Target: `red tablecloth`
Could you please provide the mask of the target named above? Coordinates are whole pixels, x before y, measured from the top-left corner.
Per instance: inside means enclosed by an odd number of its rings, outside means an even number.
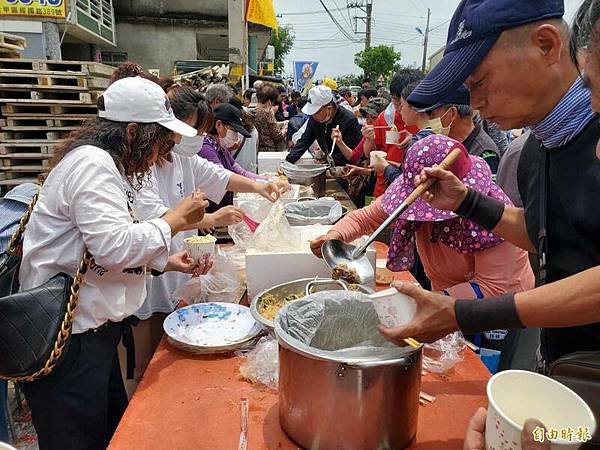
[[[238,369],[242,359],[234,356],[193,356],[173,348],[163,338],[139,385],[111,442],[109,450],[133,449],[138,450],[174,449],[179,450],[232,450],[238,447],[241,420],[240,403],[242,398],[249,398],[249,449],[297,449],[279,426],[277,394],[259,386],[252,385],[240,379]],[[468,421],[478,407],[486,405],[485,387],[490,374],[476,355],[469,350],[465,350],[462,355],[464,360],[445,376],[427,375],[423,377],[422,390],[437,397],[436,402],[420,407],[417,438],[409,449],[430,450],[460,450]],[[410,274],[398,274],[398,278],[411,279]]]

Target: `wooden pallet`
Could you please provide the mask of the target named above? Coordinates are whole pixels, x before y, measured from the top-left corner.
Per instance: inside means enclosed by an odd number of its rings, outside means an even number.
[[[50,127],[54,125],[54,120],[45,118],[48,116],[44,116],[42,117],[6,117],[0,120],[0,127],[4,128],[11,127],[21,127],[25,126],[30,127]]]
[[[9,167],[0,166],[0,171],[3,172],[7,179],[16,178],[23,175],[20,174],[26,173],[36,175],[44,172],[45,168],[42,164],[28,164],[26,165],[16,165]]]
[[[54,116],[50,119],[48,115],[42,115],[38,116],[11,116],[0,119],[0,128],[29,127],[36,127],[36,129],[40,129],[40,127],[54,127],[58,128],[73,127],[77,128],[84,122],[97,116],[94,115],[75,116]]]
[[[20,59],[18,62],[13,59],[0,58],[0,69],[24,70],[41,71],[82,72],[87,75],[91,75],[108,78],[112,75],[114,68],[103,64],[93,62],[81,61],[67,61],[49,60],[27,59]]]
[[[4,32],[0,32],[0,43],[22,47],[27,47],[27,41],[25,37],[20,36],[11,34]]]
[[[21,152],[23,153],[0,154],[0,161],[5,160],[13,160],[11,161],[19,160],[17,161],[26,160],[47,160],[52,158],[52,154],[46,153],[47,154],[41,153],[33,153]]]
[[[0,180],[0,186],[9,189],[23,183],[33,183],[38,184],[39,180],[37,176],[35,177],[28,174],[23,174],[23,176],[9,179]]]
[[[95,103],[100,94],[95,92],[86,92],[72,91],[72,87],[70,91],[64,90],[58,91],[54,89],[50,90],[16,90],[12,89],[8,90],[0,89],[0,102],[7,103],[19,103],[23,102],[27,103],[33,101],[45,101],[45,103],[79,102],[89,104]],[[80,90],[82,88],[74,88]]]
[[[29,102],[27,103],[11,103],[0,105],[0,110],[5,117],[34,117],[63,116],[84,116],[90,119],[98,115],[98,108],[94,105],[78,102],[73,102],[57,104],[49,104],[37,102]]]
[[[31,130],[23,131],[0,131],[0,141],[3,143],[20,143],[22,140],[25,143],[29,143],[32,141],[41,141],[45,140],[52,141],[58,141],[67,138],[70,133],[79,127],[64,127],[66,130],[60,130],[52,129],[52,131],[35,129]]]
[[[21,172],[25,171],[34,172],[41,172],[48,166],[49,162],[48,160],[52,155],[43,155],[48,157],[42,158],[39,157],[35,158],[7,158],[6,155],[0,155],[0,170],[6,171]]]
[[[31,154],[48,155],[52,155],[54,146],[61,141],[57,141],[49,142],[44,140],[44,141],[21,143],[0,143],[0,155],[7,155],[27,153]]]
[[[81,102],[64,101],[59,103],[55,102],[35,102],[31,100],[29,102],[9,103],[0,105],[0,109],[3,116],[26,116],[30,117],[35,116],[74,115],[97,116],[97,108],[95,104],[88,104]],[[0,99],[1,104],[4,99]]]

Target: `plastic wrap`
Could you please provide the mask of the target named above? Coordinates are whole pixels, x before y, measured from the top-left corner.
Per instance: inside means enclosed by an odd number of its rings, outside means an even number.
[[[410,347],[399,347],[388,341],[380,334],[377,327],[379,320],[372,301],[362,293],[337,291],[321,291],[287,304],[280,312],[275,321],[275,333],[299,350],[323,358],[351,361],[384,361],[400,358],[414,350]]]
[[[269,335],[261,338],[252,350],[236,352],[237,356],[242,356],[246,358],[240,367],[240,375],[245,379],[253,383],[259,383],[265,385],[271,389],[277,390],[278,384],[278,358],[279,360],[278,345],[276,339]]]
[[[182,300],[188,304],[204,302],[217,302],[238,303],[243,295],[245,287],[232,260],[223,250],[219,249],[215,255],[212,269],[206,274],[196,278],[192,278],[182,286],[175,290],[173,294],[173,299]]]
[[[455,332],[431,344],[425,344],[423,354],[423,368],[434,373],[443,373],[449,370],[464,358],[460,354],[465,347],[465,340],[461,332]]]
[[[285,205],[285,214],[290,225],[309,225],[318,224],[329,225],[335,223],[341,218],[343,213],[341,204],[338,200],[322,198],[322,199],[292,203]]]

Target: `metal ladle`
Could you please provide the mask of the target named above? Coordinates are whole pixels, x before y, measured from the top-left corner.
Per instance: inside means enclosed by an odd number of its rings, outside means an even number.
[[[369,245],[418,198],[434,184],[436,180],[430,177],[428,180],[416,187],[413,191],[368,238],[363,244],[357,247],[339,240],[330,240],[325,242],[322,248],[322,253],[325,261],[332,269],[342,264],[346,264],[349,268],[354,270],[361,279],[361,284],[365,283],[362,278],[362,274],[368,277],[368,271],[365,264],[367,264],[372,275],[373,270],[368,260],[364,255]],[[446,170],[453,165],[462,152],[459,148],[454,148],[439,165],[438,167]]]

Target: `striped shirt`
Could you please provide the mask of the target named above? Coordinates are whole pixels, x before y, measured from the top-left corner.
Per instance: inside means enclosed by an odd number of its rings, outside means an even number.
[[[573,139],[594,119],[595,115],[591,108],[591,93],[588,87],[585,86],[581,77],[577,77],[575,81],[551,112],[538,124],[532,127],[532,133],[545,147],[550,149],[559,147],[567,144]]]
[[[2,199],[0,202],[0,252],[3,252],[7,247],[14,232],[17,228],[22,216],[28,209],[28,205],[21,202],[9,199]]]

